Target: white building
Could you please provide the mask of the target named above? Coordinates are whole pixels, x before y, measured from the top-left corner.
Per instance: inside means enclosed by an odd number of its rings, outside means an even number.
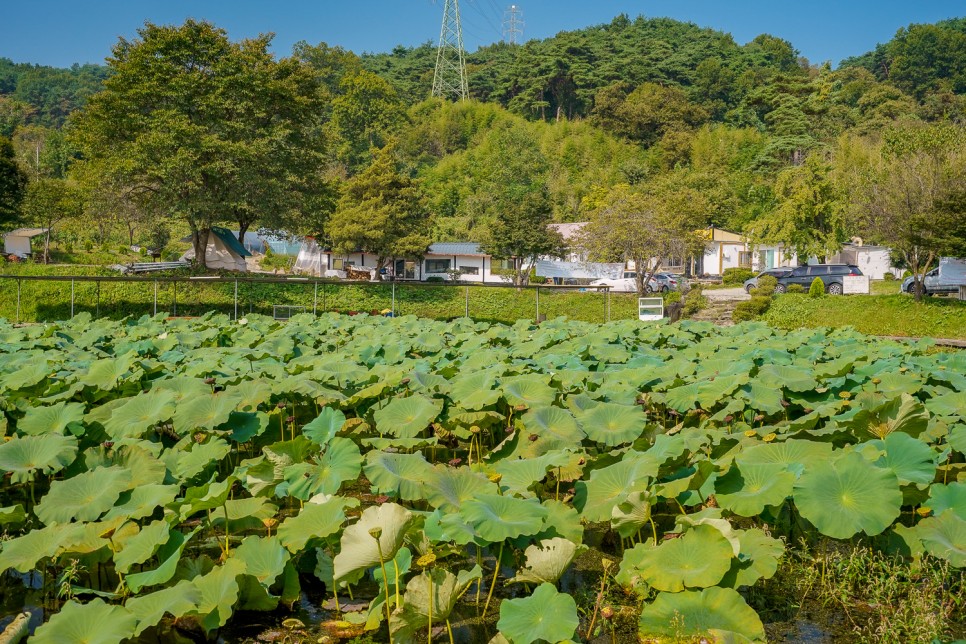
[[[19,228],[4,234],[4,255],[14,255],[21,258],[26,257],[32,254],[31,241],[32,238],[46,234],[48,229],[44,228]]]
[[[891,274],[896,277],[901,277],[903,271],[891,265],[891,251],[888,247],[878,246],[868,246],[863,244],[861,239],[855,238],[852,243],[845,244],[840,252],[827,258],[827,263],[837,263],[855,265],[867,276],[874,280],[884,279],[886,274]]]

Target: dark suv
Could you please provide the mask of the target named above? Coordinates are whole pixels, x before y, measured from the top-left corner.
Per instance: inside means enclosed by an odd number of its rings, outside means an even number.
[[[837,264],[815,264],[817,265],[800,266],[783,276],[778,278],[778,284],[775,292],[782,293],[787,291],[789,285],[798,284],[807,289],[816,277],[821,279],[828,294],[839,295],[843,294],[843,277],[848,275],[861,276],[862,272],[856,265]]]

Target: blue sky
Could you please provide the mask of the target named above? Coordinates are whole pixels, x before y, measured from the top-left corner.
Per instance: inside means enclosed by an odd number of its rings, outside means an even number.
[[[398,44],[415,45],[438,39],[443,0],[277,0],[273,2],[246,0],[11,0],[0,12],[0,56],[19,61],[59,66],[103,60],[119,37],[133,38],[145,20],[161,24],[180,23],[187,17],[206,19],[227,30],[233,39],[274,31],[274,50],[286,56],[296,41],[325,42],[357,51],[388,51]],[[740,44],[766,32],[790,40],[810,61],[837,63],[843,58],[864,52],[891,38],[898,28],[914,22],[930,22],[966,14],[966,4],[960,0],[813,0],[809,2],[776,0],[513,0],[521,7],[526,24],[525,38],[545,38],[558,32],[606,22],[619,14],[673,17],[731,33]],[[499,40],[502,15],[511,0],[461,0],[467,50]]]

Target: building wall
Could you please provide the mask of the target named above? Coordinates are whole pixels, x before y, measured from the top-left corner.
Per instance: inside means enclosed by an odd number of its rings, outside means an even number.
[[[8,235],[4,237],[4,250],[5,254],[9,255],[11,254],[21,256],[27,255],[31,253],[31,240],[27,237],[12,235]]]
[[[421,279],[425,280],[430,277],[438,277],[446,280],[450,279],[449,271],[465,267],[476,273],[465,273],[459,276],[459,282],[494,282],[501,281],[502,277],[492,274],[492,258],[488,256],[466,255],[426,255],[421,262]],[[438,270],[433,265],[439,265],[443,262],[448,262],[446,270]]]

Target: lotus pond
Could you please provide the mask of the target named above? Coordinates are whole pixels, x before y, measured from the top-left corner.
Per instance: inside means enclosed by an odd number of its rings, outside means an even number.
[[[601,325],[562,320],[506,325],[328,314],[298,316],[284,324],[259,316],[104,320],[82,315],[64,323],[16,327],[0,320],[0,528],[0,604],[10,613],[12,596],[44,614],[30,642],[202,641],[206,639],[301,642],[598,642],[759,641],[775,636],[773,608],[801,598],[772,596],[787,564],[823,582],[856,558],[828,555],[859,548],[913,576],[940,569],[936,639],[963,637],[963,573],[966,550],[966,353],[935,353],[928,345],[885,342],[847,330],[777,331],[759,323],[719,329],[707,323],[643,325],[626,321]]]

